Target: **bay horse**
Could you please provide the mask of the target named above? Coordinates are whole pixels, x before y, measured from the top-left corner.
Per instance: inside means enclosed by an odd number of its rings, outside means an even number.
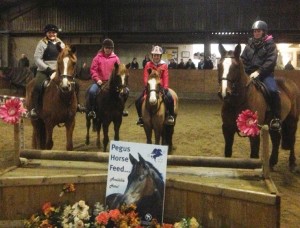
[[[101,126],[103,129],[103,151],[107,151],[107,147],[109,142],[109,138],[108,133],[111,122],[113,122],[114,128],[114,140],[118,141],[120,137],[119,135],[120,129],[122,122],[122,116],[125,105],[126,99],[125,90],[128,84],[129,73],[128,70],[124,64],[115,63],[114,68],[111,75],[109,80],[101,85],[100,91],[96,97],[96,119],[94,119],[96,128],[97,135],[97,139],[96,143],[98,148],[101,148],[100,136]],[[91,124],[91,119],[86,112],[86,125],[87,129],[86,138],[86,145],[90,144],[90,138],[89,131]],[[86,103],[90,102],[89,101],[88,96],[86,96]]]
[[[106,205],[111,209],[118,208],[124,204],[128,205],[133,204],[137,205],[137,210],[139,217],[144,218],[147,213],[151,214],[153,218],[157,219],[161,224],[162,220],[162,212],[164,197],[164,191],[165,187],[164,182],[162,175],[150,162],[145,160],[139,153],[138,156],[138,160],[136,159],[129,153],[129,159],[132,165],[131,173],[128,176],[128,182],[124,194],[117,193],[106,196]]]
[[[170,154],[173,149],[173,144],[172,139],[176,122],[176,119],[178,111],[178,97],[175,91],[169,88],[169,90],[173,97],[174,101],[174,116],[175,122],[173,126],[167,125],[165,124],[166,114],[166,108],[163,99],[163,94],[161,93],[161,89],[160,72],[155,70],[149,69],[149,72],[147,88],[147,93],[143,101],[142,108],[142,116],[144,123],[143,125],[147,140],[147,144],[152,144],[152,131],[154,131],[155,143],[156,144],[168,145],[169,146],[168,150]]]
[[[258,113],[258,125],[269,124],[272,118],[268,104],[261,90],[256,86],[255,79],[251,79],[245,72],[243,63],[240,57],[241,49],[240,43],[236,46],[234,51],[226,51],[224,47],[220,43],[219,50],[221,57],[218,67],[218,75],[221,86],[220,96],[223,101],[222,112],[222,129],[225,142],[225,157],[232,157],[232,147],[234,140],[234,134],[238,132],[236,121],[239,114],[244,110],[248,109]],[[289,163],[290,170],[293,170],[296,166],[296,159],[294,150],[296,133],[300,110],[300,91],[296,84],[291,80],[280,78],[276,78],[276,82],[279,88],[282,108],[281,112],[282,128],[281,132],[270,130],[269,132],[272,144],[272,151],[270,157],[269,164],[272,171],[278,160],[278,153],[280,142],[282,149],[290,150]],[[250,137],[251,158],[259,158],[259,153],[260,135],[254,137]]]
[[[75,125],[75,119],[77,107],[77,100],[75,90],[75,83],[74,79],[77,59],[75,46],[66,45],[64,49],[57,45],[58,50],[60,51],[57,60],[57,71],[50,77],[52,78],[44,89],[42,97],[42,104],[38,109],[38,119],[30,119],[33,127],[32,144],[33,149],[52,149],[53,145],[53,141],[52,136],[54,127],[64,124],[66,131],[66,136],[67,140],[66,145],[66,150],[73,150],[73,132]],[[26,92],[26,101],[27,107],[31,108],[31,96],[35,83],[35,78],[27,85]]]

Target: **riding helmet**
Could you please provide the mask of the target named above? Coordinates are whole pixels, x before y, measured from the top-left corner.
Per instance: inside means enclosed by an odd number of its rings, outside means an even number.
[[[110,39],[108,38],[104,40],[102,44],[103,47],[110,48],[114,48],[114,42]]]
[[[151,54],[161,54],[159,55],[163,54],[163,49],[159,46],[154,46],[152,49]]]
[[[44,33],[46,33],[50,31],[52,31],[58,33],[59,30],[57,26],[52,24],[47,24],[44,29]]]
[[[267,23],[263,21],[259,20],[255,22],[254,23],[252,26],[252,30],[257,29],[258,29],[262,30],[266,32],[268,29]]]

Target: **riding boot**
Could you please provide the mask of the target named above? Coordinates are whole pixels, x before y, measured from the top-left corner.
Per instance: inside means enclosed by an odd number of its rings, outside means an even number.
[[[36,119],[38,116],[37,112],[39,100],[39,90],[38,92],[36,88],[34,88],[31,95],[32,107],[32,108],[29,113],[30,118]]]
[[[135,104],[138,116],[138,120],[137,120],[136,124],[142,127],[144,123],[142,117],[142,104],[143,96],[140,96],[135,102]]]
[[[281,129],[281,102],[280,97],[278,92],[276,91],[271,93],[271,102],[270,106],[272,114],[273,114],[273,118],[270,123],[270,130],[276,131],[280,131]]]
[[[168,115],[166,120],[166,124],[169,125],[173,125],[175,124],[174,113],[174,101],[172,96],[169,92],[168,90],[166,91],[165,92],[163,98],[165,104],[167,109]]]
[[[75,111],[82,113],[86,112],[86,108],[82,105],[79,103],[79,85],[76,81],[75,83],[75,92],[77,100],[77,110]]]

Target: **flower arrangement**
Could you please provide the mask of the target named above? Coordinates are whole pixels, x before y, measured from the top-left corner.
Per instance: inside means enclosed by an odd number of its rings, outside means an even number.
[[[136,211],[136,205],[131,205],[127,206],[125,205],[121,206],[120,209],[107,210],[103,205],[98,202],[95,204],[92,210],[83,200],[81,200],[72,205],[66,203],[62,203],[59,205],[53,205],[49,202],[46,202],[42,207],[41,211],[32,215],[29,219],[24,222],[24,228],[36,228],[40,227],[45,228],[95,228],[144,228],[140,224],[140,220]],[[186,219],[184,217],[181,221],[174,224],[159,224],[154,218],[148,228],[197,228],[201,227],[195,218],[194,217]]]
[[[0,107],[0,118],[5,122],[11,124],[16,124],[19,120],[22,115],[26,113],[27,110],[23,107],[23,105],[22,101],[18,98],[13,98],[6,101],[5,104]]]
[[[136,210],[137,208],[135,204],[127,205],[123,205],[117,209],[107,210],[109,209],[97,201],[93,207],[88,206],[84,200],[81,200],[71,205],[66,202],[55,205],[50,202],[45,203],[40,211],[32,215],[29,219],[24,221],[24,227],[29,228],[85,228],[142,228],[140,219]],[[151,222],[151,225],[147,228],[196,228],[201,227],[195,218],[194,217],[186,219],[184,217],[181,221],[174,224],[159,224],[154,218]],[[70,194],[76,191],[75,184],[69,183],[63,185],[60,197],[61,197],[66,193]]]
[[[236,119],[238,130],[244,135],[253,137],[259,135],[260,129],[259,130],[258,120],[258,116],[257,112],[254,113],[250,110],[248,109],[243,111],[239,114],[237,120]]]

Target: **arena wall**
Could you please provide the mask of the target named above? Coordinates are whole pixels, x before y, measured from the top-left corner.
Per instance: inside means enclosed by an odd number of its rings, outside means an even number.
[[[180,98],[187,99],[210,100],[219,100],[217,93],[219,89],[217,70],[191,70],[169,69],[169,87],[175,90]],[[143,72],[142,68],[137,70],[130,70],[129,82],[130,94],[131,97],[139,95],[144,87],[143,82]],[[294,81],[300,89],[300,71],[295,70],[291,71],[279,70],[275,72],[275,75],[279,77],[288,78]],[[87,81],[80,81],[81,87],[81,95],[85,94],[88,87],[92,82],[91,80]]]

